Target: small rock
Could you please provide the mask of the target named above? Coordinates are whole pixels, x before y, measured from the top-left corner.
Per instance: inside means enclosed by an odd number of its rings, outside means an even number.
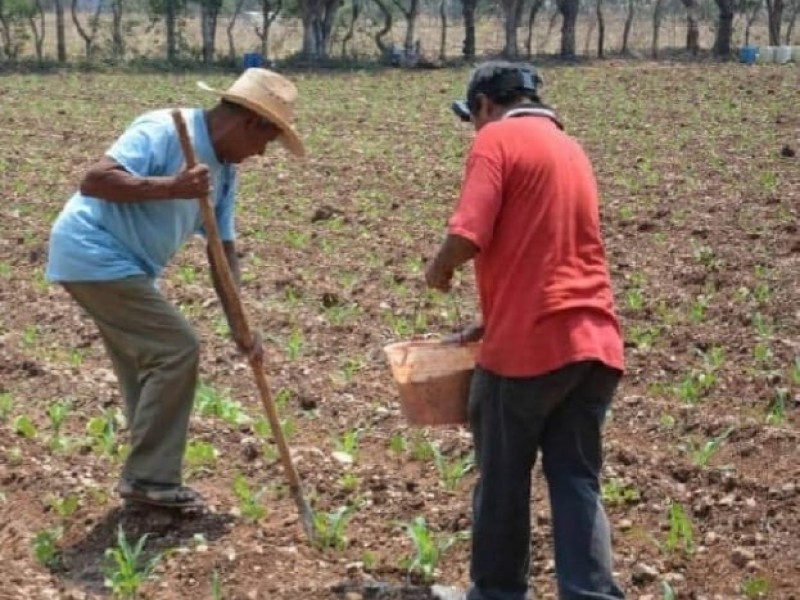
[[[622,531],[628,531],[632,529],[633,525],[632,521],[629,519],[623,519],[618,523],[618,528]]]
[[[632,576],[632,582],[636,585],[645,585],[653,582],[657,579],[659,574],[657,569],[644,563],[638,563],[633,567]]]
[[[351,591],[346,593],[344,598],[346,599],[344,600],[363,600],[363,595],[360,593]]]
[[[731,554],[731,562],[736,566],[741,568],[745,568],[749,562],[754,560],[755,556],[753,552],[745,548],[741,547],[736,547]]]
[[[332,453],[332,457],[341,464],[345,465],[349,465],[353,464],[354,460],[353,461],[353,456],[348,453],[340,451],[336,451]]]
[[[704,545],[708,546],[712,546],[718,541],[719,537],[716,533],[712,531],[705,534],[704,539]]]
[[[796,152],[791,146],[787,145],[783,145],[780,152],[781,156],[787,158],[791,158],[796,156]]]

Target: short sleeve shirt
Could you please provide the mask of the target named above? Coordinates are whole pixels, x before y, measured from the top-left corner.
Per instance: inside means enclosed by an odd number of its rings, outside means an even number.
[[[506,377],[526,377],[544,374],[576,361],[598,360],[621,371],[624,367],[622,338],[616,313],[599,222],[598,191],[590,162],[579,144],[548,118],[540,116],[516,116],[487,124],[477,135],[470,151],[458,206],[449,223],[449,232],[472,241],[479,249],[475,264],[485,331],[478,362],[482,367]]]
[[[50,281],[106,281],[141,275],[156,279],[191,234],[204,234],[200,207],[196,199],[179,199],[116,203],[78,193],[68,201],[53,225],[50,239],[47,276]],[[174,175],[184,168],[185,163],[170,111],[160,110],[144,114],[135,120],[106,153],[130,173],[141,177]],[[222,240],[231,241],[235,239],[235,222],[236,171],[234,166],[219,162],[212,146],[203,111],[199,109],[182,109],[198,161],[209,166],[212,180],[212,199]]]

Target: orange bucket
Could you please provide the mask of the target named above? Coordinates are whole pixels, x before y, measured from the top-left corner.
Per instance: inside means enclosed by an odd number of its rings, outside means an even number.
[[[475,366],[479,344],[444,344],[439,341],[412,341],[394,343],[384,347],[399,393],[402,412],[411,425],[438,425],[463,424],[467,422],[467,407],[472,376]]]

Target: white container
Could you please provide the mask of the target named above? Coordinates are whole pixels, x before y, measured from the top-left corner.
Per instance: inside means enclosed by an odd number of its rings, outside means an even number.
[[[775,54],[775,62],[779,64],[785,64],[789,62],[792,58],[792,46],[777,46]]]
[[[765,47],[760,47],[757,59],[757,63],[764,64],[775,63],[776,47],[770,46]]]
[[[792,46],[792,57],[795,63],[800,64],[800,46]]]

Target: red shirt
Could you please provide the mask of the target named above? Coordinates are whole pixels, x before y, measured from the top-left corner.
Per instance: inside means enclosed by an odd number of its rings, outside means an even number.
[[[458,207],[449,224],[449,232],[472,241],[479,249],[475,265],[485,329],[479,360],[481,367],[504,377],[527,377],[543,374],[573,362],[594,359],[620,370],[624,368],[623,348],[600,231],[597,187],[590,161],[578,143],[563,132],[551,119],[539,116],[517,116],[490,123],[479,131],[470,152]]]

